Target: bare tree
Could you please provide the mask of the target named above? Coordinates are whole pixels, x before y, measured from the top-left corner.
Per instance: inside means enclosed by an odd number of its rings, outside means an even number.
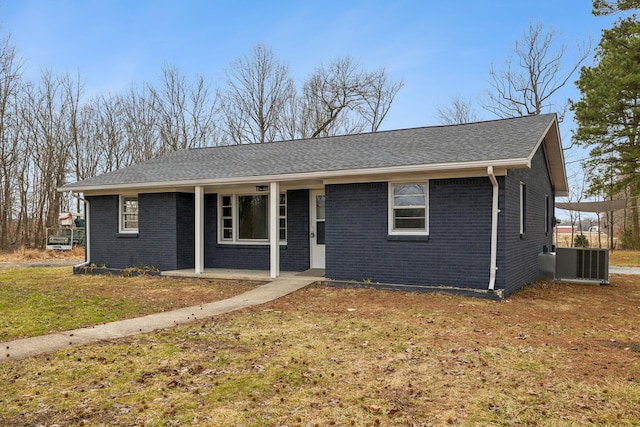
[[[496,70],[492,64],[490,72],[492,90],[487,93],[488,98],[482,107],[499,117],[504,118],[538,114],[546,110],[558,110],[561,121],[567,108],[567,101],[559,105],[554,100],[554,96],[567,82],[588,56],[590,52],[590,47],[578,47],[578,60],[568,68],[563,67],[562,61],[566,51],[566,45],[558,42],[556,32],[552,29],[545,31],[542,24],[534,25],[531,21],[528,30],[524,32],[522,40],[516,42],[514,51],[516,59],[511,58],[507,60],[504,68]]]
[[[14,128],[17,107],[15,100],[20,89],[21,81],[22,62],[17,58],[15,49],[10,43],[9,38],[5,38],[0,44],[0,249],[7,249],[9,245],[15,202],[15,184],[19,155],[19,140]]]
[[[74,180],[82,180],[99,174],[105,171],[103,167],[106,150],[102,144],[100,139],[96,138],[96,134],[99,128],[99,114],[97,97],[89,102],[82,105],[79,111],[78,128],[78,144],[73,147],[72,155],[75,168],[75,173]]]
[[[340,133],[355,133],[362,132],[366,127],[366,121],[350,120],[346,117],[348,112],[359,109],[363,102],[363,93],[371,84],[371,76],[360,69],[358,65],[350,56],[333,60],[328,66],[320,65],[306,82],[303,87],[304,109],[304,116],[305,124],[303,137],[314,137],[339,134]]]
[[[121,107],[121,117],[123,128],[123,142],[131,151],[131,163],[135,164],[155,157],[163,151],[162,146],[162,140],[158,135],[158,130],[162,128],[158,112],[162,109],[156,105],[157,98],[148,87],[144,86],[139,90],[131,88],[120,97]]]
[[[189,83],[184,75],[175,66],[165,65],[162,70],[162,85],[158,90],[149,84],[147,87],[152,98],[146,103],[147,107],[153,106],[156,115],[155,120],[161,143],[160,151],[156,155],[183,149],[212,145],[211,142],[216,140],[214,136],[213,115],[215,102],[211,97],[208,86],[202,77],[198,76],[195,84]]]
[[[450,98],[450,105],[438,108],[437,113],[438,117],[443,125],[451,125],[469,123],[478,121],[478,117],[473,108],[472,101],[471,101],[458,96]]]
[[[386,117],[397,94],[404,85],[403,80],[394,81],[389,78],[384,67],[371,73],[369,80],[369,86],[363,90],[363,102],[360,108],[360,112],[370,126],[369,131],[376,132]]]
[[[333,60],[328,66],[320,65],[303,85],[299,106],[301,110],[298,127],[301,137],[313,137],[352,133],[359,133],[365,131],[377,131],[388,113],[396,95],[403,85],[402,81],[394,81],[389,78],[384,67],[372,72],[365,70],[350,57],[346,56]]]
[[[337,58],[327,65],[319,65],[301,87],[298,93],[286,65],[276,59],[272,50],[262,45],[257,45],[251,52],[233,63],[227,74],[227,88],[219,93],[220,109],[224,132],[229,142],[234,144],[270,142],[279,138],[284,139],[305,138],[368,131],[377,131],[390,109],[396,95],[403,85],[402,81],[394,81],[390,79],[384,67],[372,72],[364,70],[350,57]]]
[[[187,93],[185,78],[174,66],[165,66],[162,71],[163,75],[162,87],[158,90],[150,86],[149,88],[154,100],[153,106],[155,106],[159,121],[159,135],[162,142],[163,151],[168,152],[189,147],[187,132],[185,112],[186,112]]]
[[[248,54],[232,63],[230,68],[227,72],[227,88],[222,92],[220,97],[222,117],[227,135],[231,142],[235,144],[252,143],[262,143],[274,141],[280,134],[280,128],[284,126],[287,104],[295,95],[295,88],[288,69],[287,65],[278,60],[272,50],[264,45],[259,44]]]
[[[73,175],[77,178],[81,173],[81,164],[84,160],[80,155],[84,145],[81,136],[81,129],[80,100],[82,96],[84,88],[79,73],[77,79],[73,80],[68,74],[61,79],[62,101],[66,106],[66,133],[68,136],[69,149],[71,154],[68,160],[73,167]],[[79,199],[75,210],[80,211],[81,203]]]
[[[65,180],[70,150],[70,136],[66,127],[71,111],[69,102],[64,93],[64,78],[57,77],[50,70],[43,70],[38,87],[29,85],[26,91],[29,103],[25,118],[30,129],[30,138],[27,142],[31,147],[33,166],[32,190],[33,196],[31,213],[34,227],[33,238],[33,244],[39,247],[44,246],[45,234],[45,229],[48,224],[56,224],[61,204],[61,194],[57,192],[57,188],[64,184]]]
[[[101,96],[95,100],[93,104],[97,112],[97,122],[94,128],[94,143],[103,148],[104,156],[102,162],[102,172],[109,172],[132,164],[131,157],[131,148],[124,137],[124,131],[122,123],[122,95],[113,95],[111,96]]]

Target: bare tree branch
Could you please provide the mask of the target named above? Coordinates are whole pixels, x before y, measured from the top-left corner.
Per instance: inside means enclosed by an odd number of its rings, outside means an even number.
[[[578,47],[578,59],[568,70],[563,66],[562,61],[566,51],[566,45],[557,43],[557,35],[553,29],[545,32],[542,24],[534,25],[531,21],[528,30],[524,32],[522,40],[516,42],[514,51],[515,61],[511,58],[507,60],[503,69],[497,69],[491,66],[490,74],[492,90],[487,92],[488,100],[484,103],[483,108],[499,117],[504,118],[538,114],[544,111],[558,110],[561,121],[569,105],[565,100],[560,105],[553,99],[556,94],[568,81],[588,56],[591,50],[590,45]]]
[[[478,121],[478,116],[473,110],[472,101],[457,96],[451,98],[450,105],[438,108],[437,113],[441,123],[445,125],[451,125],[469,123]]]

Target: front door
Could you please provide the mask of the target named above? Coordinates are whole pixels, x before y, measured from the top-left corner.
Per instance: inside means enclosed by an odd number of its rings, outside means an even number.
[[[325,195],[324,190],[312,190],[310,193],[310,268],[325,268]]]

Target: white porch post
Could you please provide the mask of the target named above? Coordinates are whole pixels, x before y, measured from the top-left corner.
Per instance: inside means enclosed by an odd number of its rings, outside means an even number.
[[[274,278],[278,277],[280,273],[279,256],[279,182],[271,182],[270,185],[269,210],[269,225],[270,247],[270,277]]]
[[[204,269],[204,188],[201,186],[196,186],[195,189],[195,259],[195,274],[201,274]]]

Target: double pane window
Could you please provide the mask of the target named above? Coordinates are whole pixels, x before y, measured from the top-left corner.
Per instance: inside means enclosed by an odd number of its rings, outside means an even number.
[[[133,233],[138,232],[138,196],[120,196],[120,232],[129,233]]]
[[[220,220],[219,235],[220,241],[226,242],[259,241],[269,241],[269,196],[261,194],[253,195],[223,195],[219,197],[220,207],[219,216]],[[278,219],[279,227],[279,239],[282,241],[286,240],[287,228],[287,216],[286,194],[280,194],[279,199]]]
[[[409,234],[415,233],[419,234],[423,234],[427,232],[427,185],[423,183],[409,183],[407,184],[391,184],[390,191],[390,232]]]

